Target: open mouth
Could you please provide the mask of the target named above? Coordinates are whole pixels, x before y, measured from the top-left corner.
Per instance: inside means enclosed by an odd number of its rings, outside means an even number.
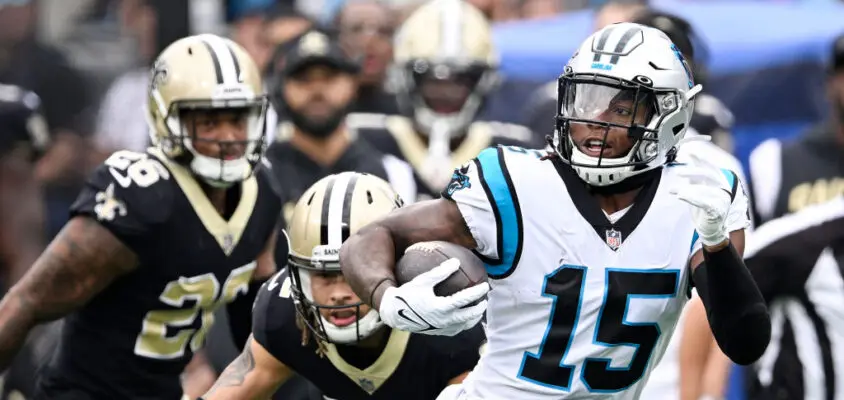
[[[340,310],[332,311],[328,319],[333,325],[340,327],[348,326],[357,321],[357,312],[353,309],[346,309]]]
[[[582,142],[580,146],[580,150],[585,154],[591,157],[599,157],[603,154],[604,157],[609,157],[611,154],[611,150],[612,146],[606,143],[602,138],[588,138]]]

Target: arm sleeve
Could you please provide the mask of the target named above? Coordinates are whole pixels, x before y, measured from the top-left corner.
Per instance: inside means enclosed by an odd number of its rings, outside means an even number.
[[[503,149],[499,147],[485,149],[475,159],[455,170],[447,187],[442,193],[443,197],[455,202],[459,209],[463,218],[477,245],[475,252],[484,262],[490,277],[503,277],[512,272],[518,262],[522,238],[521,217],[518,206],[518,200],[505,161]]]
[[[96,220],[129,247],[137,252],[142,240],[153,232],[155,226],[162,223],[168,218],[173,200],[171,188],[169,171],[157,160],[145,154],[122,151],[111,156],[90,175],[77,198],[70,208],[70,217],[87,216]]]

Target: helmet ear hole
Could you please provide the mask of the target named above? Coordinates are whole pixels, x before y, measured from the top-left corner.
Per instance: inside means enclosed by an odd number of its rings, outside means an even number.
[[[192,47],[188,47],[187,50],[187,51],[189,55],[193,55]]]

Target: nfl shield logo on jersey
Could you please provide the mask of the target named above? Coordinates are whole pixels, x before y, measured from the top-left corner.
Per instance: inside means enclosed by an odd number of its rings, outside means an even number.
[[[609,229],[605,231],[606,233],[606,242],[609,247],[614,251],[618,249],[622,242],[622,236],[620,232],[614,229]]]
[[[362,389],[368,393],[371,394],[375,391],[375,387],[374,382],[366,378],[359,378],[358,380],[358,384],[361,388]]]
[[[224,252],[229,255],[232,251],[234,247],[234,238],[232,234],[227,233],[223,236],[222,241]]]

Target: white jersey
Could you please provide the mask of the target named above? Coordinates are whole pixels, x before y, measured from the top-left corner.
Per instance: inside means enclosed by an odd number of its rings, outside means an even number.
[[[541,161],[537,151],[511,147],[485,149],[476,159],[456,171],[444,195],[456,202],[478,246],[476,250],[486,264],[492,289],[488,296],[486,331],[489,340],[484,355],[462,385],[462,398],[501,399],[572,399],[589,398],[636,399],[649,374],[662,355],[690,291],[688,260],[700,246],[688,205],[667,192],[680,182],[674,171],[685,166],[678,163],[656,171],[657,177],[642,189],[633,206],[620,215],[606,215],[571,168],[556,159]],[[747,201],[733,173],[725,172],[725,188],[735,195],[727,226],[744,228],[747,224]]]

